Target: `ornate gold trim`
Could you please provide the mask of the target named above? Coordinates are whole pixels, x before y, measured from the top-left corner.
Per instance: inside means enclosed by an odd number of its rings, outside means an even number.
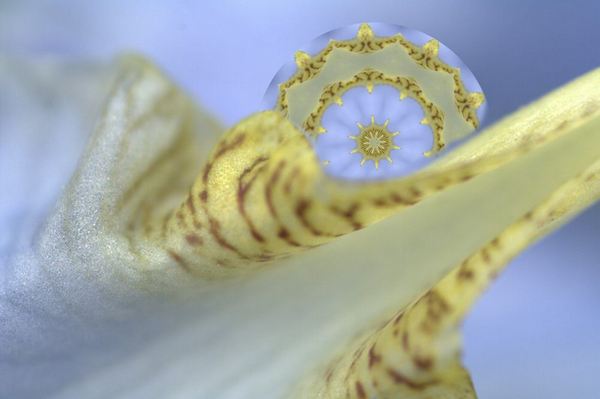
[[[434,143],[432,149],[426,155],[439,151],[446,145],[443,138],[444,124],[444,113],[424,95],[422,90],[414,79],[400,76],[390,76],[375,70],[368,68],[355,75],[350,80],[335,82],[327,86],[323,91],[314,110],[309,115],[302,126],[305,131],[314,135],[324,133],[325,129],[321,125],[321,120],[325,110],[333,103],[342,104],[341,95],[351,88],[358,86],[366,86],[370,93],[374,85],[379,84],[391,85],[400,91],[400,100],[408,96],[416,100],[421,106],[425,114],[425,118],[420,122],[431,126],[434,139]]]
[[[276,109],[286,115],[288,107],[287,98],[287,90],[317,76],[325,65],[329,56],[334,49],[342,49],[352,53],[374,53],[394,44],[400,45],[415,62],[424,68],[438,72],[444,72],[452,75],[454,83],[454,97],[457,108],[465,121],[475,128],[479,127],[479,120],[476,113],[477,109],[484,101],[484,95],[478,92],[470,93],[466,90],[460,76],[460,70],[445,63],[438,58],[439,42],[433,38],[421,48],[412,43],[399,34],[389,37],[376,37],[368,24],[362,24],[359,29],[356,38],[344,41],[331,40],[321,52],[313,57],[306,53],[300,51],[296,53],[295,59],[298,70],[289,80],[279,85],[280,92],[277,100]]]

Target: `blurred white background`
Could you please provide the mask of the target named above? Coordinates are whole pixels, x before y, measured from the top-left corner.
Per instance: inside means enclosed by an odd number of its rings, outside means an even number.
[[[355,0],[333,1],[315,0],[293,1],[231,1],[195,2],[187,0],[160,1],[16,1],[0,1],[0,55],[43,58],[99,59],[106,60],[121,52],[134,51],[149,55],[199,101],[229,124],[259,109],[263,95],[274,74],[284,62],[288,62],[296,49],[328,30],[362,21],[376,21],[403,25],[423,31],[439,39],[458,54],[471,69],[483,87],[488,101],[488,124],[571,79],[600,65],[600,3],[594,0],[552,1],[447,1],[441,0],[365,1]],[[465,360],[482,399],[530,399],[599,398],[596,379],[600,371],[600,266],[597,244],[600,238],[600,208],[598,204],[567,226],[519,256],[478,304],[465,325]],[[0,191],[10,192],[10,167],[0,174]],[[5,132],[0,129],[0,143]]]

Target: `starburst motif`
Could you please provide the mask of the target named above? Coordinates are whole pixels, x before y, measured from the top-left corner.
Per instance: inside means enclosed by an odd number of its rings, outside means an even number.
[[[390,120],[386,120],[383,125],[376,124],[374,116],[371,116],[371,124],[366,126],[356,123],[360,130],[358,136],[350,136],[348,137],[356,142],[356,148],[350,153],[359,153],[362,155],[361,166],[368,160],[372,160],[377,168],[379,167],[379,162],[384,159],[391,163],[392,159],[390,155],[391,151],[400,147],[394,144],[393,137],[397,136],[400,132],[389,132],[387,128]]]

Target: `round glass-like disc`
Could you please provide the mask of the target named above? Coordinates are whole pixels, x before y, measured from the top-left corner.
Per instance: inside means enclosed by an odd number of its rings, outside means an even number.
[[[312,140],[316,153],[327,173],[336,178],[349,179],[382,179],[410,174],[424,167],[453,144],[460,142],[473,133],[479,125],[485,113],[485,102],[481,87],[468,67],[447,47],[422,32],[395,25],[373,23],[353,25],[328,32],[320,36],[296,53],[295,60],[283,66],[270,84],[264,99],[264,108],[277,110],[285,115]]]

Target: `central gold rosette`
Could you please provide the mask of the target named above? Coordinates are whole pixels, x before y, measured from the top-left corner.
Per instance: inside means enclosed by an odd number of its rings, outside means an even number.
[[[357,123],[360,133],[356,136],[349,136],[351,139],[356,141],[356,147],[351,153],[358,153],[362,155],[361,165],[371,159],[374,163],[377,169],[379,166],[379,161],[385,159],[392,164],[392,159],[390,156],[391,151],[395,149],[400,149],[400,147],[394,144],[393,139],[400,132],[390,132],[387,128],[390,120],[386,120],[383,125],[376,125],[374,115],[371,118],[371,124],[367,126]]]

